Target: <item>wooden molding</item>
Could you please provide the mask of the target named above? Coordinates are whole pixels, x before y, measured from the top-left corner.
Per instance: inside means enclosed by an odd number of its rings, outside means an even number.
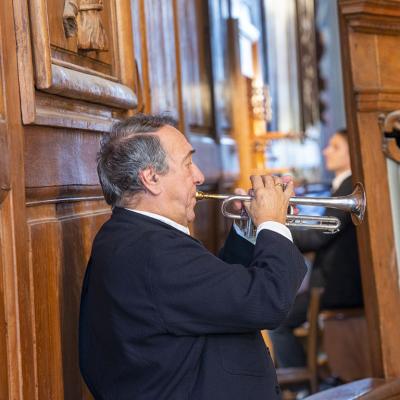
[[[388,90],[372,89],[368,90],[364,89],[360,89],[355,91],[355,98],[357,109],[358,111],[369,112],[385,111],[389,112],[398,107],[400,103],[400,90]]]
[[[400,2],[396,0],[341,0],[340,5],[341,11],[348,22],[350,28],[359,32],[395,35],[400,35]]]
[[[99,105],[89,104],[79,101],[69,102],[64,98],[44,93],[38,92],[36,95],[36,110],[34,118],[30,123],[49,126],[88,130],[106,132],[110,129],[113,123],[117,121],[112,112],[108,107]]]
[[[111,82],[105,79],[69,69],[55,64],[51,65],[52,75],[52,82],[50,87],[45,90],[46,92],[59,95],[66,97],[109,106],[128,110],[137,106],[137,99],[131,88],[115,82]]]
[[[42,204],[69,203],[69,202],[103,200],[104,199],[100,185],[66,185],[62,186],[40,187],[30,187],[26,188],[26,206],[30,207]]]

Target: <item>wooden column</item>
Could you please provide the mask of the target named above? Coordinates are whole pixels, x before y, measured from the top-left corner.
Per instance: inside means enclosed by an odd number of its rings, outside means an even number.
[[[34,360],[33,306],[31,300],[30,275],[27,231],[25,211],[24,139],[23,130],[20,120],[21,113],[17,69],[16,43],[14,28],[14,13],[12,0],[2,0],[0,4],[0,62],[0,107],[0,295],[0,399],[36,399],[35,379],[37,378]]]
[[[400,321],[396,312],[400,306],[400,295],[397,263],[392,220],[386,160],[381,148],[382,138],[378,125],[378,117],[380,113],[400,109],[400,0],[340,0],[339,4],[346,107],[352,159],[353,179],[364,183],[368,202],[366,220],[358,229],[358,243],[360,252],[364,295],[374,376],[381,377],[400,376],[400,348],[399,343]]]

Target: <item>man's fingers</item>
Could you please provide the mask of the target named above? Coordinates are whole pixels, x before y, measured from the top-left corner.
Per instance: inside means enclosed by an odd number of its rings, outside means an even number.
[[[261,176],[256,175],[252,175],[251,177],[250,175],[250,181],[251,179],[252,186],[254,190],[261,188],[265,187],[264,186],[263,180]]]
[[[267,188],[273,188],[275,183],[274,178],[273,176],[265,175],[262,176],[262,177],[264,185]]]
[[[294,196],[294,185],[293,181],[291,181],[287,183],[286,188],[284,192],[285,197],[288,201],[289,199],[289,198]]]

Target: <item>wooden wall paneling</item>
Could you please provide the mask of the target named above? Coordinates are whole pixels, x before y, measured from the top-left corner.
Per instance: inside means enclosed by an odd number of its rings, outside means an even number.
[[[220,155],[216,138],[213,110],[213,98],[212,94],[213,86],[211,66],[211,57],[209,47],[208,3],[201,1],[176,0],[175,4],[177,40],[179,51],[178,55],[180,67],[182,109],[184,124],[184,131],[197,151],[193,158],[203,170],[207,184],[216,184],[220,176]]]
[[[133,48],[131,35],[130,6],[129,0],[112,0],[94,5],[97,9],[92,11],[92,18],[98,18],[85,26],[83,21],[87,6],[92,7],[91,3],[81,2],[76,23],[78,28],[76,36],[67,37],[67,33],[63,31],[63,22],[64,0],[30,0],[28,9],[25,0],[15,0],[17,33],[19,66],[23,117],[24,123],[29,124],[50,125],[103,131],[108,130],[115,117],[119,118],[137,107],[137,103],[133,54]],[[98,28],[102,34],[89,36],[94,27]],[[41,93],[38,97],[35,88],[48,94]],[[90,42],[86,49],[85,39]],[[63,108],[69,109],[67,113],[62,112]],[[98,43],[103,38],[103,43]]]
[[[97,231],[109,216],[110,210],[102,201],[79,201],[60,204],[47,204],[28,207],[28,221],[30,236],[31,265],[35,298],[36,341],[38,374],[40,378],[38,385],[39,399],[92,399],[80,376],[78,360],[78,324],[80,292],[86,265],[90,255],[92,241]]]
[[[33,276],[36,339],[37,372],[39,377],[38,388],[38,399],[46,398],[51,399],[62,399],[64,391],[63,370],[61,354],[60,302],[61,270],[61,263],[59,249],[61,243],[60,236],[60,230],[56,223],[34,224],[28,221],[30,234],[29,238],[31,257],[31,268]]]
[[[364,181],[368,204],[365,222],[358,229],[358,239],[361,261],[363,286],[374,376],[385,377],[400,376],[400,349],[398,345],[398,333],[400,329],[400,320],[394,317],[391,311],[400,307],[400,293],[393,230],[386,161],[381,148],[382,139],[378,124],[378,117],[380,113],[400,108],[400,82],[399,78],[400,62],[396,51],[400,44],[400,2],[396,0],[372,1],[361,0],[357,1],[341,0],[339,4],[347,119],[350,135],[350,142],[354,180]]]
[[[173,0],[169,0],[161,2],[154,0],[138,0],[138,2],[134,2],[133,8],[138,15],[133,15],[133,22],[136,41],[140,42],[141,80],[143,87],[145,106],[145,111],[153,113],[168,112],[175,118],[179,118],[179,104],[177,84],[176,51],[174,27],[174,19]]]
[[[204,134],[209,136],[213,136],[213,119],[212,110],[213,106],[212,89],[211,64],[209,46],[208,17],[208,8],[206,2],[197,0],[196,1],[176,0],[177,25],[175,30],[179,31],[179,40],[177,41],[180,52],[180,65],[182,77],[183,106],[185,117],[188,121],[188,127],[190,132]]]
[[[65,197],[75,197],[79,195],[83,197],[101,195],[96,169],[96,154],[98,150],[100,137],[98,133],[78,130],[71,131],[66,129],[59,129],[48,127],[39,128],[28,126],[26,130],[26,144],[25,161],[27,166],[26,177],[27,201],[42,200],[48,199],[59,200]]]

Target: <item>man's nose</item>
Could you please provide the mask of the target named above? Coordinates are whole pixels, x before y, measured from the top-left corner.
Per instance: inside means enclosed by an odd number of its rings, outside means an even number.
[[[203,174],[197,165],[193,163],[193,173],[194,181],[196,185],[200,185],[204,183],[205,178]]]

